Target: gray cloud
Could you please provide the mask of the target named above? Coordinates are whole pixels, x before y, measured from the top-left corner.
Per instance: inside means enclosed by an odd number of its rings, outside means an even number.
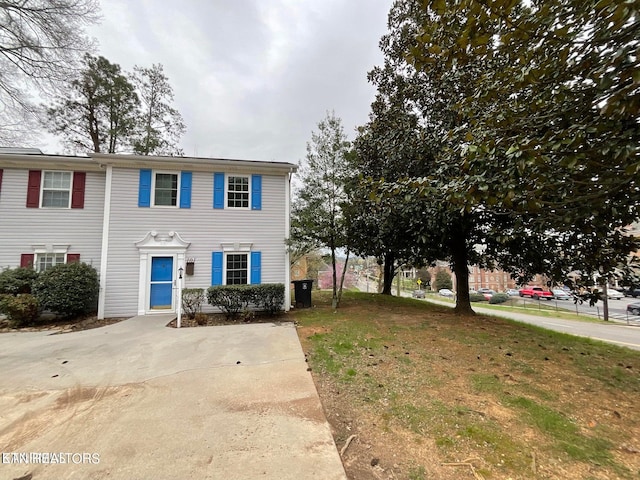
[[[379,37],[386,31],[386,16],[393,0],[184,0],[179,2],[166,0],[102,0],[103,23],[89,31],[100,42],[99,53],[129,71],[136,65],[145,66],[161,62],[172,84],[176,98],[174,105],[183,115],[188,130],[181,143],[186,155],[290,161],[295,162],[303,158],[310,135],[327,110],[333,110],[342,118],[346,133],[353,138],[354,128],[366,121],[375,90],[366,80],[366,72],[383,60],[378,48]]]

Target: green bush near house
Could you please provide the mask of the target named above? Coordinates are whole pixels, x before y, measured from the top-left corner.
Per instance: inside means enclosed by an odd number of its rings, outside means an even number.
[[[250,285],[221,285],[208,287],[207,298],[209,304],[223,310],[229,318],[235,317],[241,310],[245,310],[252,301],[252,296],[253,292]]]
[[[270,315],[274,315],[283,310],[285,289],[284,284],[263,284],[259,285],[255,285],[255,291],[254,300],[257,309]]]
[[[34,269],[30,268],[18,267],[19,268],[5,269],[0,272],[0,294],[9,294],[13,295],[31,293],[33,284],[38,277],[38,273]]]
[[[209,304],[213,306],[221,309],[226,313],[228,317],[234,317],[241,311],[249,310],[250,306],[258,310],[266,313],[272,315],[282,310],[284,303],[284,299],[285,289],[284,284],[260,284],[256,285],[225,285],[209,287],[207,291],[207,299]]]
[[[500,304],[505,302],[509,300],[510,296],[504,293],[497,293],[493,295],[492,296],[489,301],[490,304]]]
[[[96,310],[99,288],[99,281],[97,271],[91,266],[84,263],[70,263],[57,265],[41,273],[33,286],[33,293],[37,298],[42,309],[51,311],[65,318],[71,318],[87,314]]]
[[[188,289],[182,289],[182,306],[189,319],[194,319],[201,310],[202,303],[204,302],[204,288],[190,288]]]
[[[16,295],[4,294],[0,296],[0,312],[7,316],[9,324],[12,328],[19,328],[31,324],[38,318],[40,311],[38,302],[35,296],[27,293],[23,293]]]
[[[486,301],[487,299],[481,294],[475,293],[473,293],[469,295],[469,298],[471,302],[477,302]]]

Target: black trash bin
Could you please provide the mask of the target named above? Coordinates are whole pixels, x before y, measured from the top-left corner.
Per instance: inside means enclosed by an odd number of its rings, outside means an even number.
[[[311,292],[312,288],[313,280],[298,280],[291,282],[294,284],[295,300],[295,304],[296,308],[311,308]]]

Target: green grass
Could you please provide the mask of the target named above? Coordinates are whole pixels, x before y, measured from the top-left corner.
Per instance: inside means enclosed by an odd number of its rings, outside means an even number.
[[[592,402],[604,403],[602,409],[622,398],[637,398],[640,391],[640,352],[507,320],[489,317],[455,317],[449,309],[417,300],[356,292],[345,292],[342,306],[335,312],[327,306],[328,297],[314,292],[318,307],[294,312],[302,334],[308,329],[312,333],[302,338],[313,372],[337,384],[344,401],[355,410],[349,414],[377,418],[381,433],[391,438],[398,431],[409,432],[418,441],[430,439],[441,453],[441,461],[459,461],[462,456],[483,458],[489,466],[484,468],[488,475],[500,464],[501,474],[525,477],[530,474],[530,448],[535,448],[541,456],[557,459],[559,469],[570,470],[573,462],[595,465],[617,478],[634,478],[613,453],[614,448],[634,438],[625,425],[640,429],[640,415],[633,409],[625,412],[625,420],[608,426],[599,422],[592,428],[585,428],[592,418],[580,408],[589,408]],[[525,444],[515,432],[528,431],[537,437],[533,445]],[[417,459],[413,464],[415,478],[420,478],[419,465],[426,465],[424,459]],[[486,405],[494,405],[508,421],[504,423]]]

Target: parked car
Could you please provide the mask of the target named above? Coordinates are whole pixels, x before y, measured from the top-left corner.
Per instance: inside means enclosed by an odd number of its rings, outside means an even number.
[[[548,301],[552,300],[555,297],[551,291],[545,290],[539,286],[527,286],[519,290],[520,297],[528,296],[535,300],[544,299]]]
[[[640,288],[629,288],[623,291],[624,295],[626,296],[635,298],[640,296]]]
[[[615,300],[621,299],[625,296],[620,292],[614,289],[607,289],[607,297],[610,299],[617,299]]]
[[[553,289],[552,292],[555,299],[562,300],[570,300],[572,296],[568,294],[565,290],[561,289]]]
[[[506,292],[507,295],[512,296],[519,296],[519,290],[515,289],[508,289]]]
[[[487,288],[479,288],[477,292],[478,293],[482,295],[488,300],[490,300],[493,295],[497,293],[497,292],[491,289]]]
[[[454,296],[454,292],[452,290],[448,289],[440,289],[438,293],[439,293],[439,295],[446,297],[452,297]]]
[[[631,314],[636,315],[640,315],[640,302],[636,303],[634,303],[627,305],[626,311]]]
[[[425,298],[425,291],[423,290],[414,290],[412,293],[412,297],[417,298]]]

